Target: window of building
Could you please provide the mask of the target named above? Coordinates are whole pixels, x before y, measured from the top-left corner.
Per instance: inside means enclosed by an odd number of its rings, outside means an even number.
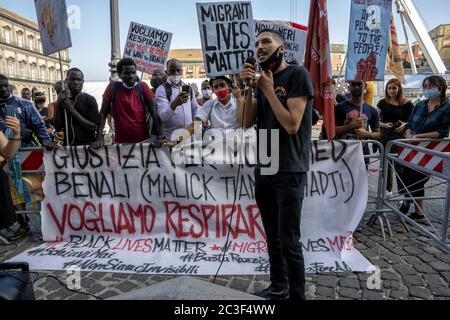
[[[18,32],[17,35],[17,42],[19,47],[23,47],[24,45],[24,37],[22,32]]]
[[[45,66],[41,66],[43,67],[40,67],[40,77],[42,81],[46,81],[47,76],[46,75],[46,70]]]
[[[49,78],[50,82],[53,82],[51,83],[55,82],[55,72],[53,68],[50,68],[49,71]]]
[[[30,50],[34,50],[34,40],[33,36],[29,36],[28,39],[28,46]]]
[[[36,74],[37,70],[36,69],[36,65],[34,64],[32,64],[30,69],[31,71],[31,78],[32,80],[36,80]]]
[[[11,43],[11,32],[9,28],[7,27],[5,28],[4,29],[4,34],[5,42],[7,43]]]
[[[19,67],[20,72],[20,76],[24,78],[26,77],[26,63],[24,62],[20,62]]]
[[[14,60],[8,60],[7,63],[8,69],[8,73],[10,76],[14,76],[15,74]]]

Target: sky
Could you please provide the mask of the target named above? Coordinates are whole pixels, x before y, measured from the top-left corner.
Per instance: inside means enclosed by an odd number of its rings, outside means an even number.
[[[132,21],[174,33],[173,34],[171,49],[201,48],[195,2],[219,2],[214,0],[119,0],[120,12],[121,47],[122,53],[131,20]],[[67,6],[76,5],[81,9],[80,28],[71,30],[73,47],[70,49],[71,65],[78,67],[84,71],[86,79],[92,81],[109,79],[108,64],[111,54],[109,0],[66,0]],[[252,0],[253,18],[264,20],[288,20],[292,17],[296,17],[296,22],[307,25],[309,12],[309,0],[297,0],[297,7],[294,13],[291,9],[290,0]],[[347,43],[351,0],[328,0],[330,39],[332,43]],[[429,31],[441,24],[450,23],[450,0],[413,0],[421,15]],[[33,0],[0,0],[0,6],[14,12],[36,22],[36,15]],[[399,18],[396,13],[396,24],[400,42],[405,41]],[[409,32],[411,40],[415,38]]]

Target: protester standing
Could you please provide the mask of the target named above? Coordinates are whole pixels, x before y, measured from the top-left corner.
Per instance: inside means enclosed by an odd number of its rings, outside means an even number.
[[[115,143],[120,144],[130,144],[147,143],[151,141],[152,135],[160,136],[160,129],[154,105],[154,95],[148,85],[144,82],[136,80],[136,64],[131,58],[124,58],[118,62],[117,69],[121,82],[111,82],[106,89],[103,95],[103,101],[101,111],[101,118],[96,141],[92,146],[99,149],[104,143],[103,138],[103,130],[105,126],[108,115],[112,116],[114,122],[115,138]]]
[[[96,131],[100,120],[99,116],[98,105],[94,97],[86,93],[82,92],[84,83],[84,74],[79,68],[72,68],[67,73],[67,90],[60,92],[56,103],[54,124],[56,131],[60,132],[64,130],[65,137],[64,142],[66,146],[68,140],[69,146],[79,146],[90,145],[96,141]]]
[[[0,237],[8,241],[15,241],[29,234],[29,230],[21,227],[17,222],[17,218],[10,192],[8,179],[1,166],[0,167],[0,202],[1,206],[0,215]],[[7,159],[13,156],[18,150],[20,146],[20,121],[15,117],[5,116],[4,121],[7,130],[11,130],[11,135],[9,139],[7,139],[3,132],[0,131],[0,162],[4,159],[1,158]]]
[[[174,59],[172,59],[167,62],[167,68],[166,72],[168,76],[168,80],[156,90],[156,98],[157,110],[161,123],[162,136],[164,136],[167,141],[175,141],[172,136],[173,132],[178,129],[186,128],[195,120],[195,116],[198,108],[197,100],[190,86],[186,85],[182,82],[183,66],[181,61]]]
[[[294,65],[288,65],[284,57],[285,45],[283,36],[276,30],[267,29],[260,32],[256,39],[257,58],[263,71],[256,83],[256,91],[253,96],[253,87],[256,79],[255,66],[246,63],[240,73],[241,80],[249,82],[249,89],[245,97],[245,103],[238,102],[238,111],[244,128],[251,128],[256,121],[258,130],[269,130],[269,135],[279,131],[279,150],[271,150],[277,146],[268,145],[269,153],[279,152],[280,165],[278,173],[272,176],[262,175],[263,166],[259,163],[255,171],[255,194],[266,234],[270,264],[271,286],[256,295],[269,299],[282,299],[305,300],[305,269],[300,237],[301,210],[306,179],[306,174],[309,170],[309,159],[312,130],[312,102],[314,91],[311,77],[305,68]]]
[[[398,79],[395,78],[388,81],[385,92],[385,97],[377,104],[380,116],[380,141],[386,149],[386,147],[389,141],[399,139],[403,139],[402,129],[401,128],[408,120],[412,112],[414,105],[403,94],[403,89],[401,83]],[[388,164],[387,187],[388,195],[392,195],[393,187],[393,169],[391,164]],[[396,154],[397,148],[393,147],[390,151]],[[400,167],[396,165],[396,170]]]
[[[408,122],[400,127],[404,132],[406,139],[443,139],[449,136],[450,126],[450,103],[447,97],[447,82],[440,76],[430,76],[423,81],[423,91],[425,100],[418,102],[414,108]],[[398,173],[401,179],[401,186],[398,191],[410,200],[405,200],[399,210],[404,214],[408,213],[412,200],[409,195],[410,193],[413,198],[420,197],[424,197],[424,191],[425,185],[429,179],[428,175],[403,166],[403,170]],[[424,219],[423,210],[423,200],[415,199],[415,212],[410,215],[411,219],[421,221]]]

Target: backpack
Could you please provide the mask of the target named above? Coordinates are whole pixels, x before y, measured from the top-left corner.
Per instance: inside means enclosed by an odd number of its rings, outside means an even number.
[[[139,82],[138,81],[135,87],[140,97],[141,103],[144,108],[146,116],[146,120],[147,128],[149,131],[150,137],[154,136],[153,129],[153,120],[151,114],[147,108],[145,101],[144,91]],[[111,104],[111,113],[112,111],[114,106],[116,94],[117,94],[117,91],[122,84],[122,82],[117,81],[113,81],[112,86],[111,101],[110,106]]]

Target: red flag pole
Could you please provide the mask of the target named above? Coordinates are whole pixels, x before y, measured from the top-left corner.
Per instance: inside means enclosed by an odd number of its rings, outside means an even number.
[[[305,53],[305,67],[310,71],[314,86],[314,107],[324,116],[324,124],[326,129],[328,140],[332,140],[335,136],[335,126],[334,111],[335,99],[333,81],[333,77],[331,67],[331,56],[328,25],[327,4],[326,0],[310,0],[310,8],[308,30],[307,45]]]

